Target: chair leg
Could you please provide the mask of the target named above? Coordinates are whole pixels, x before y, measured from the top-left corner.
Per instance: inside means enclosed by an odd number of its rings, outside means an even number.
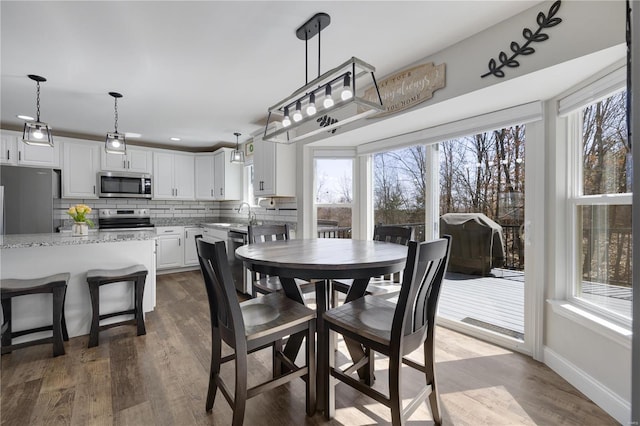
[[[69,341],[68,331],[67,328],[65,316],[65,312],[66,294],[67,288],[65,285],[64,290],[64,294],[62,308],[62,318],[61,322],[62,332],[62,336],[64,341]]]
[[[319,361],[322,356],[322,365],[320,369],[322,373],[318,380],[322,380],[321,387],[322,391],[324,394],[324,408],[325,418],[328,420],[332,419],[335,415],[335,392],[336,380],[331,376],[331,372],[335,365],[335,352],[333,332],[329,329],[329,324],[325,322],[324,327],[323,339],[324,339],[323,345],[327,348],[326,354],[319,354]]]
[[[62,315],[64,300],[64,295],[65,289],[62,287],[53,288],[53,322],[52,326],[53,332],[53,357],[66,354],[63,343],[62,322]]]
[[[402,359],[401,356],[391,356],[389,359],[389,394],[392,423],[395,426],[403,426],[405,423],[402,414],[402,402],[400,394],[401,384],[400,376],[401,372]]]
[[[89,340],[88,345],[89,348],[93,347],[98,346],[99,342],[99,295],[100,289],[97,283],[90,283],[89,285],[91,302],[92,306],[92,319],[91,323]]]
[[[2,354],[11,353],[11,350],[5,350],[5,348],[9,348],[11,346],[12,340],[11,336],[12,332],[12,325],[11,320],[12,316],[11,309],[11,298],[6,298],[1,301],[3,313],[3,322],[7,325],[7,329],[2,335],[1,340],[1,344],[3,349]]]
[[[308,368],[308,372],[306,384],[306,411],[308,416],[314,416],[316,409],[316,377],[317,379],[316,366],[315,329],[315,320],[309,321],[309,326],[308,333],[306,338],[307,342],[306,359],[306,364]]]
[[[282,339],[278,339],[280,340],[274,342],[272,346],[273,355],[272,358],[272,368],[273,378],[279,377],[282,373],[282,364],[277,356],[277,353],[282,351],[283,347],[283,343]]]
[[[138,277],[134,283],[135,289],[135,304],[137,331],[138,336],[142,335],[146,335],[146,330],[144,321],[143,300],[144,288],[145,284],[146,276],[142,277]]]
[[[429,349],[428,341],[423,345],[424,349],[425,369],[426,383],[431,385],[431,392],[429,395],[429,400],[432,416],[436,425],[440,425],[442,423],[442,419],[440,410],[439,395],[436,382],[434,361],[433,352],[433,348]]]
[[[220,372],[221,352],[221,338],[219,330],[216,328],[212,328],[212,350],[210,372],[209,383],[206,404],[206,410],[207,412],[211,411],[214,404],[215,398],[217,391],[217,380]]]
[[[235,368],[235,391],[233,409],[233,417],[232,426],[243,426],[244,417],[247,399],[247,354],[246,345],[242,348],[236,347]]]

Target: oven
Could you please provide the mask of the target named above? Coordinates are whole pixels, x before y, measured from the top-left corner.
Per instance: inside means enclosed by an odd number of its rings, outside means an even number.
[[[152,180],[151,175],[142,173],[122,172],[99,172],[97,175],[98,196],[102,198],[152,198]]]
[[[150,214],[148,209],[99,209],[98,214],[98,227],[100,231],[115,231],[148,230],[154,230],[155,228],[150,219]]]

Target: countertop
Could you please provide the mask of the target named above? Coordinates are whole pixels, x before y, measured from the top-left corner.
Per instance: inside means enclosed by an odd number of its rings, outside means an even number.
[[[157,238],[155,230],[149,230],[145,231],[110,231],[106,232],[102,231],[89,232],[88,236],[73,236],[69,233],[20,234],[0,236],[0,249],[25,248],[31,247],[75,245],[86,244],[94,244],[118,242],[150,240]]]

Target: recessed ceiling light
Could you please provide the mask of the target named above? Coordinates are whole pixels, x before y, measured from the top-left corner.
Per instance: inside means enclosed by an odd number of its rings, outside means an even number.
[[[170,140],[175,141],[180,141],[181,139],[177,137],[171,137]]]
[[[28,121],[33,121],[34,119],[33,117],[25,115],[17,115],[17,118]]]
[[[130,132],[125,132],[125,137],[130,138],[140,138],[142,134]]]

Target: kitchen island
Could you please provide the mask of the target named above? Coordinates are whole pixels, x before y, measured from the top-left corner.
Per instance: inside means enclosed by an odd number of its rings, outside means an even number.
[[[0,278],[33,278],[66,272],[70,274],[65,303],[65,314],[69,337],[89,334],[91,320],[91,304],[86,277],[86,272],[91,269],[103,269],[120,268],[137,264],[143,264],[148,270],[143,299],[143,312],[154,311],[156,296],[156,232],[152,231],[128,231],[90,232],[88,236],[73,236],[69,233],[8,235],[0,236]],[[50,324],[52,319],[51,295],[37,294],[14,298],[12,302],[13,320],[12,327],[14,331]],[[133,308],[133,284],[114,284],[101,287],[100,306],[101,314]],[[41,336],[35,334],[14,339],[14,342],[32,340]],[[120,320],[122,316],[104,320],[103,324]]]

